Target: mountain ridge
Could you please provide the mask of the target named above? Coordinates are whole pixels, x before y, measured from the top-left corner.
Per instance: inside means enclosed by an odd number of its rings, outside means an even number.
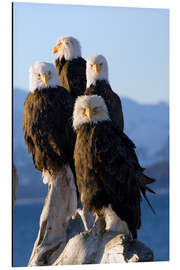
[[[168,167],[169,153],[169,108],[168,104],[164,102],[160,102],[157,104],[141,104],[131,99],[122,97],[121,97],[125,126],[125,133],[133,140],[136,145],[136,150],[140,163],[144,167],[152,167],[156,164],[162,163],[166,163],[166,168]],[[19,193],[20,197],[26,194],[27,196],[26,187],[30,192],[30,187],[34,186],[34,189],[41,190],[42,192],[42,197],[47,192],[47,188],[42,183],[41,173],[35,170],[32,160],[32,158],[28,153],[24,140],[24,137],[22,129],[22,122],[25,98],[29,93],[21,89],[14,89],[13,94],[13,159],[18,171],[19,179]],[[32,188],[31,192],[38,194]],[[20,189],[22,194],[20,196]]]

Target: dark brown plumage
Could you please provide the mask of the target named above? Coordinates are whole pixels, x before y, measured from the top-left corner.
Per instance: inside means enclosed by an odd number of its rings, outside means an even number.
[[[71,96],[64,88],[60,86],[56,88],[46,88],[29,93],[24,104],[23,127],[25,141],[29,154],[32,154],[35,167],[38,170],[43,171],[43,169],[48,170],[50,174],[60,169],[62,165],[69,163],[73,170],[73,154],[75,139],[75,135],[72,128],[72,120],[73,102]]]
[[[83,205],[85,210],[98,214],[102,209],[104,207],[108,207],[108,204],[111,204],[113,210],[122,220],[126,221],[132,234],[133,238],[137,238],[137,231],[141,225],[141,210],[140,206],[141,198],[141,193],[144,195],[149,204],[150,204],[146,196],[146,191],[154,192],[147,187],[147,183],[151,183],[155,180],[143,175],[143,169],[139,164],[134,149],[134,145],[128,137],[124,133],[117,130],[111,121],[103,121],[96,124],[92,123],[87,123],[83,124],[76,130],[77,136],[74,154],[77,183]]]
[[[111,119],[118,130],[123,131],[124,127],[124,121],[122,109],[121,101],[118,95],[112,90],[110,85],[107,81],[103,80],[97,80],[95,85],[91,84],[89,88],[88,87],[84,93],[86,95],[96,95],[101,96],[104,100],[107,106],[109,113]]]
[[[55,63],[56,69],[60,79],[61,85],[69,91],[71,95],[74,100],[79,96],[83,94],[86,88],[86,61],[81,57],[75,58],[71,60],[65,60],[64,56],[60,61],[59,56],[55,61]]]

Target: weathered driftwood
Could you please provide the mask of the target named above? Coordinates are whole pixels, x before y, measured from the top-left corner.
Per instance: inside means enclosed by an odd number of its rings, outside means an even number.
[[[81,233],[70,239],[65,248],[59,257],[53,265],[57,266],[68,265],[93,264],[121,263],[138,262],[146,262],[153,261],[153,253],[150,248],[146,246],[141,242],[137,240],[132,240],[128,236],[115,232],[102,230],[105,226],[102,220],[98,220],[99,224],[94,227],[90,232],[85,232]]]
[[[17,170],[14,164],[13,165],[13,206],[14,208],[17,193],[18,185],[18,179]]]
[[[76,209],[77,202],[76,191],[72,175],[67,173],[67,169],[66,168],[52,177],[48,184],[49,188],[48,194],[46,198],[40,220],[40,227],[39,231],[28,266],[38,266],[53,265],[57,266],[68,265],[93,264],[141,262],[153,261],[153,252],[140,241],[131,239],[126,235],[122,234],[119,232],[105,231],[106,226],[104,218],[99,218],[93,227],[94,217],[80,209]],[[92,230],[89,231],[78,233],[84,229],[82,223]],[[69,229],[68,238],[72,237],[67,244],[67,237],[66,233]],[[67,230],[67,228],[70,218],[74,215],[75,220],[71,220]],[[81,217],[79,219],[75,217]]]
[[[42,213],[40,219],[40,226],[39,231],[32,253],[28,266],[39,266],[52,265],[61,253],[66,245],[66,232],[67,226],[72,215],[74,215],[77,208],[77,201],[76,190],[72,174],[66,166],[58,173],[53,175],[48,183],[49,187],[48,194],[45,201]]]

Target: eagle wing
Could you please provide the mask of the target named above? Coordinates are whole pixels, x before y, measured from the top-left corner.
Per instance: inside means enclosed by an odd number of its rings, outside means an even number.
[[[141,208],[140,210],[141,192],[144,196],[144,194],[147,189],[145,184],[141,184],[142,180],[140,180],[144,178],[143,170],[140,166],[135,153],[132,141],[123,133],[121,134],[116,132],[111,122],[104,122],[104,123],[97,125],[97,127],[94,131],[93,142],[92,142],[94,157],[94,169],[98,171],[97,175],[103,186],[112,203],[112,208],[121,218],[127,222],[131,231],[136,239],[136,230],[140,228],[141,222]]]
[[[112,91],[111,87],[108,82],[107,82],[104,80],[98,80],[95,85],[96,86],[92,85],[88,88],[86,90],[84,94],[87,95],[97,95],[102,96],[105,101],[106,105],[107,105],[110,117],[114,124],[118,129],[118,130],[123,131],[124,127],[124,121],[122,107],[121,101],[118,95],[113,91]]]
[[[113,119],[115,126],[118,127],[119,130],[123,131],[124,127],[124,120],[123,116],[122,107],[121,101],[119,97],[116,93],[112,91],[113,92],[110,92],[111,99],[108,99],[109,106],[110,110],[110,118]]]
[[[44,89],[33,93],[29,93],[25,101],[24,105],[23,126],[24,136],[25,142],[28,148],[28,152],[32,153],[34,162],[36,168],[41,171],[44,169],[50,170],[54,170],[58,168],[63,164],[67,162],[71,158],[74,146],[75,136],[72,129],[71,121],[73,107],[73,103],[71,97],[67,91],[61,87],[57,87],[59,88]]]

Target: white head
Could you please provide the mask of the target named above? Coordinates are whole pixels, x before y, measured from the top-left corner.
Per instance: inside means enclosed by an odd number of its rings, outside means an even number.
[[[60,58],[60,61],[63,56],[67,60],[71,60],[75,58],[81,57],[81,47],[79,41],[73,37],[69,36],[65,37],[63,37],[58,40],[57,44],[53,49],[53,54],[54,54],[58,53],[58,57]]]
[[[108,81],[108,64],[106,58],[102,55],[98,54],[96,55],[92,55],[92,56],[88,58],[86,66],[86,71],[87,85],[87,89],[91,84],[95,85],[97,80],[104,80]]]
[[[60,86],[60,82],[59,77],[56,70],[55,66],[53,64],[45,62],[40,62],[37,61],[30,67],[29,71],[29,75],[30,91],[33,92],[37,89],[39,90],[43,88],[47,88],[50,87],[54,88],[58,86]]]
[[[108,110],[103,98],[101,96],[95,95],[82,95],[77,98],[74,106],[73,119],[73,126],[75,130],[81,126],[82,124],[89,123],[96,123],[104,121],[110,121]]]

